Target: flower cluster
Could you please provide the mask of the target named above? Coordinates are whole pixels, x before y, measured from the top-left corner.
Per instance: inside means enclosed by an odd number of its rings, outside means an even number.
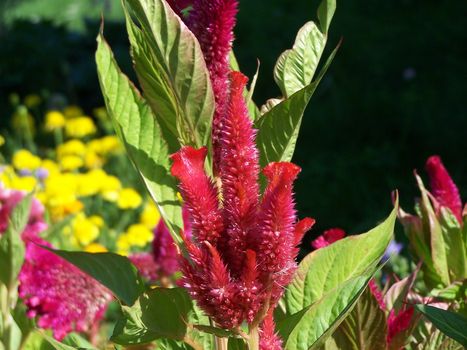
[[[99,283],[88,276],[69,263],[50,252],[40,246],[53,247],[50,243],[40,238],[39,234],[48,227],[44,220],[44,208],[37,200],[33,199],[27,224],[22,234],[22,238],[26,246],[26,256],[19,277],[19,295],[24,301],[28,309],[27,315],[32,318],[37,317],[39,327],[53,329],[55,338],[62,339],[69,333],[73,331],[87,331],[102,318],[111,296]],[[14,208],[24,197],[24,192],[6,189],[0,184],[0,235],[5,231],[9,216]]]
[[[173,161],[172,174],[180,180],[180,190],[191,219],[193,240],[185,239],[188,256],[183,262],[184,284],[196,301],[219,326],[230,329],[237,327],[244,321],[259,323],[274,306],[282,294],[284,286],[289,283],[296,268],[295,258],[298,252],[297,246],[303,235],[314,222],[310,219],[297,223],[293,200],[292,185],[301,168],[291,163],[271,163],[262,171],[269,182],[261,199],[259,195],[259,175],[258,154],[255,144],[255,132],[248,114],[243,95],[247,79],[241,73],[233,72],[230,76],[230,94],[218,145],[220,189],[216,186],[213,180],[205,173],[204,164],[207,153],[206,148],[198,149],[186,146],[172,156]]]
[[[0,162],[11,160],[0,167],[0,180],[6,188],[30,192],[35,191],[36,196],[44,206],[52,224],[58,223],[66,219],[71,221],[61,231],[61,248],[74,249],[82,249],[90,252],[111,250],[123,255],[127,255],[148,249],[153,238],[153,230],[159,221],[160,215],[152,201],[147,201],[134,187],[139,186],[138,179],[121,177],[117,178],[115,174],[126,174],[125,168],[129,166],[128,160],[124,154],[122,145],[116,135],[109,133],[110,122],[104,109],[94,109],[94,118],[85,115],[81,108],[72,105],[61,109],[46,110],[40,114],[41,99],[24,98],[23,104],[16,106],[17,111],[13,120],[13,133],[21,133],[20,127],[27,130],[32,143],[24,142],[25,147],[18,149],[13,138],[6,138],[5,157],[0,156]],[[30,118],[30,124],[23,121],[25,112]],[[35,101],[34,109],[28,110],[31,105],[29,100]]]

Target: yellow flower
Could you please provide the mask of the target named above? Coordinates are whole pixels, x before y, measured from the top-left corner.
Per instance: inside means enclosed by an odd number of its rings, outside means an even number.
[[[90,117],[84,116],[80,116],[82,117],[77,117],[66,121],[65,128],[66,135],[70,137],[82,138],[95,133],[97,130],[95,125],[93,121]]]
[[[93,223],[90,219],[85,216],[84,214],[80,213],[73,219],[72,226],[73,234],[76,239],[81,245],[86,246],[93,242],[99,235],[99,227]]]
[[[48,159],[44,159],[41,164],[41,168],[43,168],[48,171],[49,176],[52,175],[54,175],[60,172],[59,165],[53,161]]]
[[[103,253],[108,251],[107,248],[102,245],[98,243],[92,243],[85,247],[85,251],[91,253]]]
[[[13,157],[12,162],[15,168],[21,170],[27,170],[31,171],[35,170],[40,167],[41,163],[41,159],[30,152],[27,150],[23,149],[16,152],[15,153]]]
[[[100,139],[101,147],[101,153],[104,155],[111,154],[115,154],[119,153],[123,151],[123,148],[121,143],[117,136],[113,135],[109,135],[111,136],[106,136]]]
[[[79,175],[78,179],[78,183],[77,192],[79,196],[90,196],[95,195],[100,192],[102,186],[105,182],[107,178],[107,174],[101,169],[94,169],[84,174]]]
[[[52,110],[54,111],[48,111],[45,117],[45,129],[48,131],[52,131],[54,130],[63,128],[65,125],[65,117],[61,112]]]
[[[9,187],[16,190],[31,192],[35,190],[37,184],[37,180],[35,177],[31,176],[24,176],[20,177],[16,176],[10,181]]]
[[[43,193],[39,196],[41,201],[47,208],[51,214],[52,220],[55,222],[70,214],[76,213],[82,210],[83,205],[77,198],[77,191],[79,179],[78,175],[70,173],[60,173],[56,174],[50,174],[48,178],[45,180]]]
[[[127,230],[126,234],[128,243],[132,246],[144,247],[153,240],[153,232],[146,227],[145,225],[141,224],[132,224]]]
[[[1,134],[0,136],[0,146],[4,145],[5,143],[5,139]]]
[[[154,202],[150,201],[145,206],[140,216],[140,222],[146,226],[147,228],[152,229],[157,225],[160,220],[160,215],[159,211],[155,205]]]
[[[65,108],[63,112],[65,116],[67,119],[79,117],[83,115],[83,112],[81,108],[77,106],[73,105],[70,105]]]
[[[28,108],[32,108],[38,106],[41,102],[42,101],[41,97],[35,94],[30,94],[24,97],[24,103]]]
[[[128,236],[125,234],[123,234],[118,237],[116,245],[118,254],[125,256],[126,256],[130,253],[129,252],[131,246],[128,240]]]
[[[76,139],[73,139],[62,144],[57,147],[57,154],[58,158],[60,158],[67,155],[74,155],[82,157],[85,153],[86,152],[86,148],[85,144],[81,141]]]
[[[111,175],[106,177],[105,181],[101,184],[101,189],[100,191],[104,199],[111,202],[116,202],[119,198],[119,194],[122,186],[120,180],[116,177]]]
[[[89,220],[98,227],[101,228],[104,226],[104,221],[102,217],[98,215],[94,215],[89,217]]]
[[[81,168],[84,164],[83,160],[79,157],[74,155],[67,155],[60,159],[60,165],[62,170],[67,171],[72,171]]]
[[[103,166],[104,162],[102,158],[98,156],[95,152],[91,151],[87,151],[89,152],[86,152],[84,159],[85,166],[89,169],[100,168]]]
[[[125,188],[120,191],[117,202],[117,206],[122,209],[133,209],[137,208],[141,205],[142,201],[142,199],[138,192],[131,188]]]

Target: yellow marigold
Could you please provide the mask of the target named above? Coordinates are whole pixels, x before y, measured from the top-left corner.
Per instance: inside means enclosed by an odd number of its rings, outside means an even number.
[[[40,167],[41,163],[41,159],[38,157],[34,155],[29,151],[24,149],[20,149],[22,150],[17,151],[13,156],[12,162],[15,168],[21,170],[27,170],[31,171],[35,170]]]
[[[74,155],[69,155],[62,157],[59,162],[62,170],[67,171],[72,171],[76,170],[80,168],[84,165],[84,162],[82,158]]]
[[[104,163],[103,159],[94,152],[92,151],[87,151],[84,157],[84,162],[85,166],[89,169],[101,168],[102,167]]]
[[[5,139],[1,134],[0,136],[0,146],[4,145],[5,143]]]
[[[126,256],[129,254],[129,249],[130,251],[131,246],[128,239],[128,235],[124,234],[123,234],[119,236],[116,243],[117,249],[117,253],[121,255]]]
[[[52,131],[54,130],[63,128],[65,125],[65,117],[62,113],[58,111],[53,110],[48,112],[47,112],[45,116],[45,122],[44,126],[47,131]]]
[[[117,205],[119,208],[124,209],[133,209],[137,208],[141,205],[142,201],[142,199],[138,192],[131,188],[125,188],[120,191],[120,192],[118,196]]]
[[[84,156],[86,151],[86,147],[84,143],[82,141],[75,139],[66,142],[62,144],[57,147],[57,157],[60,158],[69,155]]]
[[[140,216],[140,222],[150,229],[153,229],[158,223],[160,219],[160,215],[159,211],[155,205],[154,202],[151,201],[147,203],[146,204]]]
[[[80,107],[73,105],[72,105],[65,107],[65,109],[63,111],[64,114],[67,119],[69,119],[79,117],[83,115],[83,111]]]
[[[128,242],[131,246],[144,247],[153,240],[153,232],[144,225],[142,224],[132,224],[127,230],[126,234]]]
[[[94,215],[89,217],[89,220],[94,223],[97,227],[102,228],[104,225],[104,221],[102,217],[98,215]]]
[[[113,135],[109,135],[104,137],[100,139],[101,147],[101,151],[103,155],[120,153],[124,150],[121,143],[117,136]]]
[[[109,251],[107,249],[107,248],[102,245],[98,243],[92,243],[85,247],[85,251],[91,253],[101,253]]]
[[[103,184],[104,184],[107,178],[107,174],[101,169],[93,169],[85,174],[81,174],[78,179],[78,183],[77,192],[79,196],[90,196],[95,195],[99,193]]]
[[[120,180],[116,177],[111,175],[109,175],[101,185],[102,185],[100,191],[103,198],[108,201],[112,202],[116,202],[119,198],[119,194],[122,187]]]
[[[42,101],[41,97],[36,94],[28,94],[30,95],[26,95],[24,99],[24,103],[28,108],[32,108],[38,106]]]
[[[99,227],[96,225],[88,218],[82,213],[80,213],[73,219],[72,224],[72,228],[73,234],[76,239],[81,245],[86,246],[93,242],[99,235]]]
[[[41,164],[41,168],[47,170],[49,176],[54,175],[60,172],[59,165],[53,161],[48,159],[44,159]]]
[[[65,126],[65,131],[67,136],[71,137],[82,138],[95,133],[97,129],[93,121],[90,117],[85,116],[81,116],[67,120]]]
[[[37,185],[37,180],[35,177],[31,176],[24,176],[20,177],[18,176],[13,177],[10,182],[8,187],[12,189],[24,191],[29,192],[34,191]]]

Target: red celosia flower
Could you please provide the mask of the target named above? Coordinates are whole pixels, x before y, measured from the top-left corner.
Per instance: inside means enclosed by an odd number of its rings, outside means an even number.
[[[334,228],[327,230],[320,236],[311,242],[311,246],[315,249],[319,249],[327,246],[345,237],[346,235],[345,231],[339,228]]]
[[[396,314],[394,310],[390,311],[387,321],[388,329],[387,340],[387,344],[390,344],[394,336],[407,330],[410,326],[414,312],[414,307],[409,307],[402,310]]]
[[[141,253],[137,253],[133,254],[128,257],[131,262],[137,269],[141,276],[145,279],[150,282],[154,282],[158,279],[159,275],[159,267],[156,263],[152,254],[150,253],[143,252]]]
[[[193,7],[189,14],[188,25],[199,41],[209,71],[216,103],[216,108],[213,120],[212,129],[212,142],[213,144],[214,170],[217,175],[220,161],[219,144],[223,127],[223,118],[226,106],[225,102],[228,98],[228,77],[230,70],[229,55],[232,47],[233,37],[233,31],[236,21],[236,15],[238,11],[238,0],[193,0]]]
[[[443,164],[439,156],[431,156],[426,163],[426,170],[429,176],[431,192],[442,207],[443,206],[449,208],[461,224],[462,222],[462,203],[458,188],[450,176]]]
[[[381,291],[376,283],[374,279],[371,279],[368,285],[372,294],[378,303],[379,306],[381,310],[385,311],[386,309],[386,305]]]
[[[205,148],[197,149],[187,146],[172,156],[173,161],[172,174],[180,180],[180,190],[191,218],[193,240],[185,239],[186,250],[190,259],[184,259],[182,266],[184,274],[184,285],[198,303],[219,326],[226,328],[236,328],[246,319],[250,324],[257,318],[258,323],[269,307],[273,308],[275,303],[282,294],[283,286],[289,282],[296,267],[295,259],[297,251],[296,246],[304,233],[311,227],[314,221],[309,218],[297,223],[293,200],[292,184],[301,169],[290,163],[271,163],[263,171],[269,183],[260,202],[258,180],[259,175],[258,152],[255,146],[255,133],[242,95],[247,80],[241,73],[233,72],[231,76],[231,90],[218,141],[213,147],[219,156],[220,182],[221,193],[204,171],[204,164],[207,152]]]
[[[280,337],[275,333],[275,325],[272,311],[268,313],[268,314],[264,320],[261,325],[260,332],[260,350],[282,350],[282,341]]]

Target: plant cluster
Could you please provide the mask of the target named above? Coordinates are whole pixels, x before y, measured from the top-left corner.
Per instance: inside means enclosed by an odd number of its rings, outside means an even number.
[[[13,153],[10,165],[3,170],[0,191],[0,260],[4,264],[0,272],[2,316],[0,326],[2,348],[10,349],[51,347],[55,349],[110,347],[118,348],[291,350],[320,349],[459,349],[467,344],[463,330],[466,324],[466,224],[459,192],[438,156],[426,161],[431,191],[427,191],[417,175],[422,196],[416,205],[416,215],[409,215],[399,208],[397,192],[393,196],[394,210],[377,227],[363,234],[346,237],[345,230],[331,229],[311,243],[315,250],[297,264],[298,244],[315,222],[312,218],[299,219],[294,204],[293,184],[301,169],[291,161],[305,108],[335,54],[336,48],[318,71],[336,5],[334,0],[323,0],[318,9],[318,22],[307,22],[300,30],[293,46],[279,57],[273,75],[282,95],[259,106],[252,100],[257,73],[250,84],[237,65],[232,45],[238,5],[237,0],[126,0],[122,1],[138,87],[120,70],[101,29],[97,41],[96,64],[109,119],[104,119],[107,129],[111,124],[156,207],[141,217],[142,223],[130,225],[141,210],[142,196],[132,188],[125,188],[115,176],[124,177],[124,167],[111,176],[103,169],[121,149],[114,136],[85,140],[98,130],[91,119],[79,113],[67,119],[65,111],[48,111],[43,129],[55,135],[56,148],[51,150],[51,158],[43,159],[25,148]],[[417,264],[410,275],[399,278],[383,269],[387,252],[397,250],[392,237],[397,216],[404,226]],[[25,144],[33,150],[34,120],[23,107],[15,129],[22,128]],[[99,324],[113,297],[116,321],[108,342]],[[69,236],[69,245],[49,238],[51,224],[60,225],[57,236]],[[36,190],[37,199],[14,188],[23,183]],[[98,152],[108,140],[113,140],[111,150]],[[99,219],[93,216],[113,211],[113,216]],[[142,251],[153,240],[151,255]],[[87,341],[72,331],[88,333]],[[148,228],[143,217],[154,219]],[[52,329],[53,337],[47,332],[34,329]],[[95,224],[98,234],[90,235]]]

